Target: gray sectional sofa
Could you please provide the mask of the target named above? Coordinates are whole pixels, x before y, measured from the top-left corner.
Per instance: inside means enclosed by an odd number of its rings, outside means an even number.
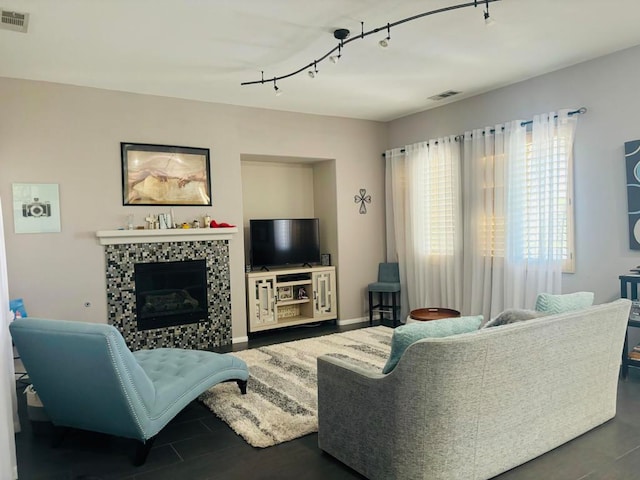
[[[370,479],[393,480],[430,479],[463,480],[488,479],[530,460],[590,430],[615,416],[618,375],[630,304],[629,300],[617,300],[607,304],[593,306],[583,310],[539,318],[450,337],[421,340],[408,348],[393,371],[386,375],[354,366],[339,359],[323,356],[318,359],[318,389],[319,447]]]

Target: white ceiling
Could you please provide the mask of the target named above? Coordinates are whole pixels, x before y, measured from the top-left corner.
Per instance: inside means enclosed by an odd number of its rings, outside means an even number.
[[[366,31],[430,10],[466,2],[459,0],[0,0],[0,9],[30,13],[28,34],[0,30],[0,76],[46,81],[204,101],[326,115],[386,121],[481,93],[622,49],[640,44],[640,0],[503,0],[490,4],[489,10],[496,23],[488,28],[483,21],[484,5],[460,9],[418,19],[391,29],[391,47],[382,50],[377,44],[387,31],[348,43],[337,66],[326,60],[318,65],[319,75],[311,80],[304,72],[278,83],[284,94],[276,98],[272,84],[243,86],[239,83],[260,79],[262,69],[266,78],[288,74],[320,57],[337,45],[332,32],[337,28],[349,28],[354,36],[359,34],[362,20]],[[449,89],[463,91],[461,95],[438,103],[427,99]]]

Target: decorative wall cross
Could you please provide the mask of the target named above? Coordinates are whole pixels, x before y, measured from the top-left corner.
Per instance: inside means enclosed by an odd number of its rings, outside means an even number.
[[[359,212],[361,214],[367,214],[366,204],[371,204],[371,195],[366,195],[366,189],[359,189],[359,195],[354,195],[354,201],[356,204],[360,203]]]

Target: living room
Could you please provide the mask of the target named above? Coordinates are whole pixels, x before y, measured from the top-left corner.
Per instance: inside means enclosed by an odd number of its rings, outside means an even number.
[[[635,112],[640,105],[635,74],[640,73],[640,46],[636,46],[585,61],[577,56],[569,67],[526,73],[525,80],[444,105],[386,121],[378,121],[266,109],[120,91],[105,87],[77,86],[72,82],[50,82],[23,78],[1,71],[2,109],[0,113],[0,196],[2,200],[10,297],[25,299],[31,316],[104,323],[107,310],[104,250],[96,240],[96,231],[124,228],[131,213],[139,226],[148,214],[165,212],[163,207],[122,206],[120,141],[210,148],[212,207],[174,207],[177,219],[185,222],[208,215],[218,221],[246,227],[246,179],[242,177],[243,161],[270,158],[280,165],[291,159],[330,162],[335,170],[334,216],[323,251],[329,253],[336,268],[340,322],[364,321],[367,316],[366,288],[376,277],[378,263],[386,260],[384,195],[385,165],[381,154],[387,149],[514,119],[528,120],[538,113],[585,106],[589,112],[579,117],[575,143],[575,174],[576,272],[562,275],[562,292],[594,291],[596,304],[619,298],[618,276],[639,264],[637,253],[629,248],[628,237],[624,142],[640,138]],[[60,233],[24,235],[14,233],[12,191],[12,183],[59,184],[61,223]],[[245,278],[245,230],[241,227],[229,242],[232,340],[240,344],[248,338]],[[361,215],[353,198],[364,187],[373,200]],[[473,64],[469,70],[483,69],[481,64]]]

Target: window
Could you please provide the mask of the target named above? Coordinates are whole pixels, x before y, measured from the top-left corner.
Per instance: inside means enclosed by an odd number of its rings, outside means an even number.
[[[495,257],[506,257],[505,245],[509,244],[509,253],[512,257],[529,262],[542,262],[563,259],[563,273],[574,273],[573,164],[569,140],[559,136],[555,136],[545,143],[535,144],[530,131],[526,135],[524,150],[511,161],[507,181],[508,187],[506,212],[493,211],[493,216],[487,216],[479,223],[483,254]],[[495,172],[493,182],[484,181],[484,199],[494,205],[501,205],[501,202],[494,202],[494,198],[505,194],[499,172]],[[495,162],[494,157],[484,157],[483,162]],[[505,215],[511,216],[507,229]]]
[[[563,259],[563,272],[571,274],[574,270],[574,255],[573,174],[572,149],[565,138],[558,136],[552,137],[547,144],[537,148],[532,138],[531,132],[528,131],[525,156],[526,170],[524,185],[526,196],[526,207],[523,213],[524,242],[523,249],[525,258],[532,260]]]
[[[457,239],[460,235],[459,216],[459,147],[453,139],[440,139],[439,143],[433,142],[426,148],[422,149],[420,160],[415,163],[413,173],[414,189],[416,202],[414,206],[416,217],[421,220],[414,228],[422,231],[419,236],[421,253],[426,256],[454,256],[458,243]]]

